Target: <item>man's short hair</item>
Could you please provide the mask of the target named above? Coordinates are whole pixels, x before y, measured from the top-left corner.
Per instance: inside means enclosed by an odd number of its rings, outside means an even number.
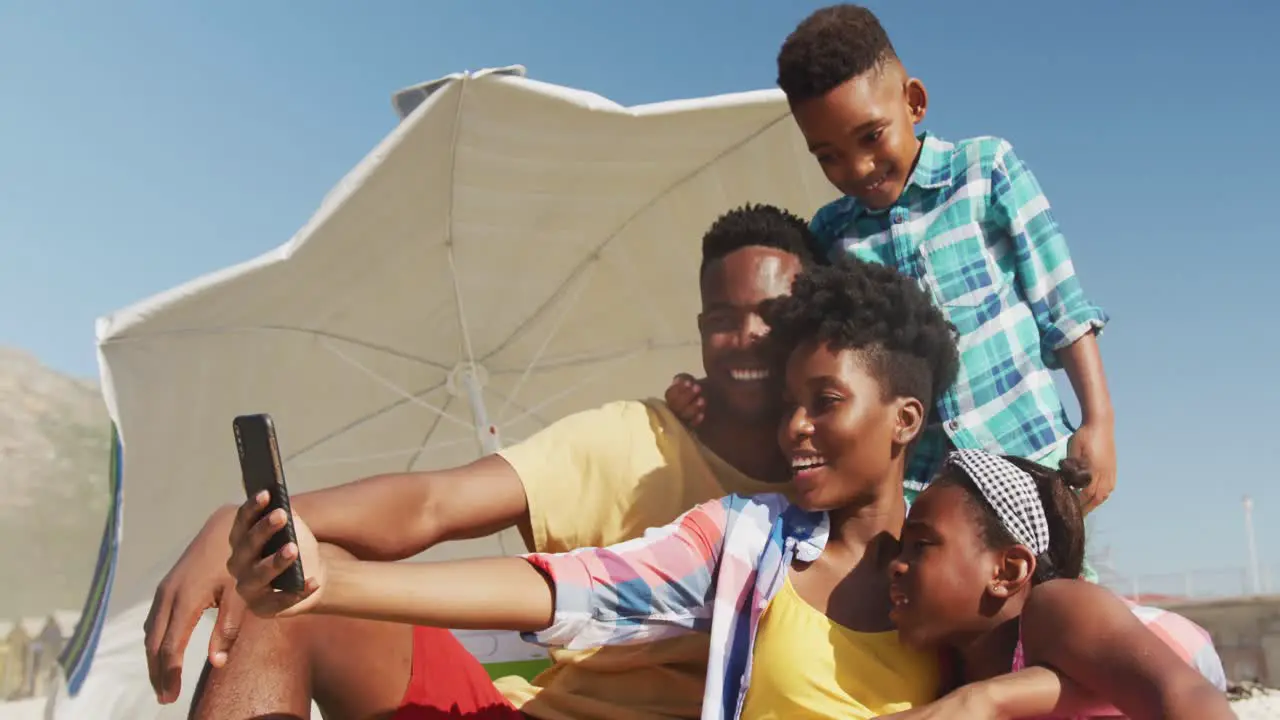
[[[760,204],[747,204],[724,213],[713,224],[702,238],[702,259],[700,273],[701,278],[709,264],[745,247],[762,247],[778,249],[797,256],[804,265],[812,261],[813,238],[807,223],[798,216],[775,206]]]

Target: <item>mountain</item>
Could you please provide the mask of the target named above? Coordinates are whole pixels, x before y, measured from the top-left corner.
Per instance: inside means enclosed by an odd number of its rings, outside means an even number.
[[[0,606],[0,619],[47,614],[55,610],[79,610],[87,593],[108,508],[108,480],[110,445],[110,422],[96,383],[55,372],[24,351],[0,347]]]

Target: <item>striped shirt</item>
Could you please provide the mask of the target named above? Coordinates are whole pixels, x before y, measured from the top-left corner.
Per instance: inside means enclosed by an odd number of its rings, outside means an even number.
[[[931,423],[916,446],[907,475],[908,500],[919,491],[936,470],[949,446],[1038,459],[1073,433],[1050,370],[1063,367],[1056,354],[1090,332],[1102,330],[1109,317],[1086,298],[1075,275],[1067,245],[1037,180],[1004,139],[982,137],[951,144],[926,133],[915,170],[899,200],[887,210],[870,210],[851,197],[843,197],[818,210],[811,224],[821,255],[832,259],[846,253],[864,260],[889,265],[922,284],[959,332],[960,369],[955,384],[941,395]]]
[[[768,494],[747,498],[735,495],[699,505],[669,525],[647,531],[642,537],[604,549],[583,549],[563,554],[534,554],[526,557],[550,576],[556,585],[553,625],[541,632],[524,634],[526,641],[575,649],[654,641],[693,631],[710,633],[710,651],[701,717],[705,720],[738,719],[750,677],[753,649],[761,615],[782,584],[792,560],[816,561],[826,544],[828,527],[826,514],[803,511],[779,495]]]

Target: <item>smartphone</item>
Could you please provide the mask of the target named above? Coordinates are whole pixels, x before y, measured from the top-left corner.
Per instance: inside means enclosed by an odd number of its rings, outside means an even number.
[[[262,517],[278,508],[285,509],[287,520],[285,526],[269,539],[262,551],[262,558],[272,555],[291,542],[297,542],[277,439],[272,418],[267,413],[237,416],[233,421],[233,426],[246,497],[251,499],[264,490],[269,493],[268,505],[258,517]],[[299,593],[304,590],[305,578],[299,554],[292,565],[272,580],[272,586],[277,590]]]

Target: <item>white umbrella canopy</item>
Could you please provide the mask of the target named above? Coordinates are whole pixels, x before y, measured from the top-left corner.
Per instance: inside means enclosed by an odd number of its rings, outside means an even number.
[[[769,202],[805,215],[834,196],[791,121],[782,94],[769,90],[625,108],[592,93],[530,80],[516,67],[450,76],[396,95],[403,120],[325,199],[316,214],[289,242],[257,259],[195,280],[99,320],[98,337],[104,395],[121,439],[124,508],[114,572],[97,665],[76,698],[59,701],[60,717],[106,717],[93,689],[145,682],[145,671],[124,673],[122,652],[143,667],[140,620],[160,578],[214,506],[243,497],[230,423],[234,415],[267,411],[275,418],[291,492],[300,493],[379,473],[457,466],[531,434],[563,415],[621,398],[658,395],[676,371],[700,369],[697,332],[699,239],[719,213],[746,202]],[[519,536],[505,535],[440,546],[426,557],[458,557],[520,552]],[[112,711],[111,717],[160,717],[153,704]],[[189,661],[183,695],[193,686],[200,666]],[[191,641],[199,647],[207,637],[207,624]]]

